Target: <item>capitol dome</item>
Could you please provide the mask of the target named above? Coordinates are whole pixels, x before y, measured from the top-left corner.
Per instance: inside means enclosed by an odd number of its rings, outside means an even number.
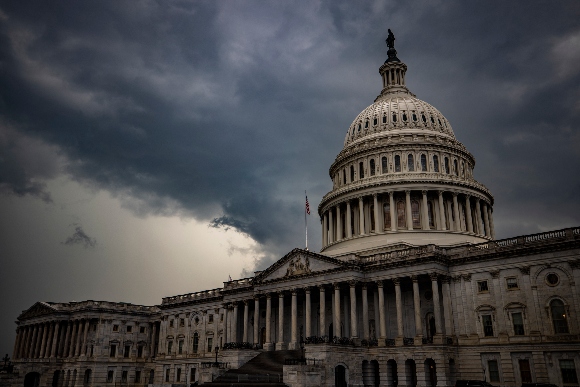
[[[450,123],[441,112],[428,103],[417,98],[405,85],[406,65],[398,59],[394,47],[389,47],[387,61],[378,69],[382,79],[382,89],[375,101],[357,116],[347,130],[343,148],[330,168],[329,172],[334,188],[324,196],[318,208],[323,227],[322,253],[335,257],[367,254],[390,250],[402,245],[409,246],[429,245],[449,246],[484,242],[494,238],[492,213],[493,197],[487,188],[473,178],[474,157],[456,137]]]

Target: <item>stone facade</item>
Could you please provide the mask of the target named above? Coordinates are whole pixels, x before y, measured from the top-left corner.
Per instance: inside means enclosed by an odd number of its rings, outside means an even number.
[[[358,116],[348,130],[345,145],[330,169],[333,186],[318,208],[323,232],[322,252],[295,249],[253,277],[229,281],[216,289],[164,298],[160,305],[148,306],[92,301],[65,303],[38,302],[19,316],[13,356],[15,373],[11,385],[58,387],[133,385],[182,385],[209,382],[228,368],[238,368],[261,352],[304,348],[306,360],[285,364],[283,378],[288,386],[453,386],[457,379],[486,380],[497,386],[519,386],[525,382],[540,382],[578,386],[577,371],[580,367],[580,294],[575,284],[580,282],[580,227],[500,240],[494,238],[492,194],[472,177],[475,159],[456,138],[450,124],[438,110],[415,97],[405,86],[406,67],[397,57],[392,46],[380,71],[383,87],[375,102]]]

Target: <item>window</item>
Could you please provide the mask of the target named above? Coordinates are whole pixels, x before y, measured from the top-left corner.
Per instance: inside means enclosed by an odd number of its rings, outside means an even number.
[[[183,353],[183,345],[184,341],[183,340],[179,340],[178,345],[178,353],[181,354]]]
[[[488,286],[488,282],[486,281],[479,281],[477,282],[478,288],[478,292],[480,293],[484,292],[488,292],[489,290]]]
[[[110,347],[110,357],[115,357],[116,355],[116,345],[114,344],[113,343]]]
[[[185,320],[186,319],[182,318],[180,320],[180,327],[184,327],[185,325]]]
[[[190,383],[194,383],[195,382],[196,370],[195,368],[191,368],[190,371]]]
[[[523,317],[521,312],[516,312],[518,313],[512,313],[511,318],[512,316],[512,321],[515,335],[525,335],[524,330]]]
[[[141,345],[138,346],[137,356],[138,358],[142,358],[143,356],[143,346]]]
[[[484,336],[488,337],[493,336],[493,331],[492,316],[490,315],[481,315],[482,319],[484,334]]]
[[[559,282],[559,278],[557,274],[553,273],[549,273],[546,277],[546,283],[550,286],[556,286]]]
[[[383,116],[382,121],[383,124],[387,122],[387,117],[385,116]]]
[[[414,159],[412,154],[409,154],[408,156],[408,160],[407,167],[408,171],[414,171]]]
[[[214,338],[210,337],[207,340],[208,347],[207,345],[208,350],[206,351],[210,352],[212,351],[213,339]]]
[[[127,358],[129,357],[130,353],[130,346],[128,345],[127,344],[124,348],[124,357]]]
[[[113,332],[118,332],[119,328],[119,325],[113,325]]]
[[[165,370],[165,382],[169,382],[170,380],[170,370],[169,368]]]
[[[174,342],[170,341],[168,343],[168,354],[171,354],[172,350],[172,347],[173,343]]]
[[[364,166],[363,162],[360,162],[359,165],[359,179],[365,178],[364,177]]]
[[[135,373],[135,383],[140,383],[141,381],[141,372],[140,370],[136,370]]]
[[[374,204],[371,204],[369,209],[370,217],[370,230],[371,232],[375,232],[375,225],[374,208]]]
[[[369,124],[369,123],[368,119],[366,122],[365,120],[365,128],[368,128]]]
[[[420,217],[419,209],[419,205],[418,201],[412,201],[411,204],[412,216],[413,228],[421,228]]]
[[[383,174],[388,172],[388,164],[387,159],[386,157],[382,157],[381,161],[382,167],[381,165]]]
[[[355,178],[354,174],[355,174],[354,170],[354,166],[351,165],[350,168],[350,180],[351,182],[354,181],[354,176]]]
[[[122,372],[121,383],[127,383],[128,370],[127,372],[127,370],[123,370]]]
[[[220,314],[220,322],[223,322],[224,318],[224,314],[222,314],[224,313]],[[264,316],[265,318],[265,315]]]
[[[170,327],[174,327],[174,320],[172,320],[174,319],[170,320],[170,324],[169,325]]]
[[[426,156],[425,154],[421,154],[420,160],[421,162],[421,170],[424,172],[428,171],[427,170],[427,163]]]
[[[559,359],[560,367],[562,376],[562,380],[564,384],[578,384],[577,374],[575,368],[574,360],[570,359]]]
[[[181,368],[177,368],[176,373],[176,381],[179,382],[181,381]]]
[[[390,209],[390,205],[389,203],[385,203],[383,207],[384,211],[384,225],[385,229],[390,228],[391,228],[391,222]]]
[[[85,372],[83,382],[86,386],[87,385],[90,383],[91,375],[92,372],[91,369],[87,369]]]
[[[435,155],[433,157],[433,166],[434,172],[439,172],[439,166],[438,157],[439,156]]]
[[[359,122],[357,130],[360,132],[361,128],[361,124]]]
[[[569,333],[567,321],[566,307],[562,301],[558,299],[554,299],[550,304],[550,308],[551,312],[554,329],[555,334],[565,334]]]
[[[373,159],[371,159],[369,163],[370,163],[370,175],[373,176],[375,175],[375,160]]]
[[[196,332],[195,331],[193,338],[193,352],[196,353],[198,352],[199,342],[199,334]]]
[[[209,323],[213,323],[214,319],[214,318],[213,314],[209,314],[208,317],[208,321]]]
[[[407,121],[407,117],[406,113],[403,113],[403,114],[402,118],[405,123]]]
[[[399,155],[395,155],[394,161],[395,165],[395,172],[401,172],[401,164],[400,157]]]
[[[448,174],[450,173],[449,166],[449,160],[446,156],[444,159],[444,163],[445,173]]]
[[[532,383],[531,371],[529,361],[528,359],[519,359],[518,362],[520,371],[521,381],[523,383]]]
[[[416,122],[417,121],[417,117],[415,113],[413,111],[412,116],[412,120]]]
[[[393,122],[397,122],[397,118],[396,114],[393,114],[392,116],[392,120]]]
[[[428,216],[429,226],[430,228],[434,228],[435,226],[435,222],[433,214],[434,214],[433,206],[433,202],[429,201],[428,204]]]
[[[404,202],[400,201],[398,202],[397,203],[397,225],[399,228],[403,228],[407,225],[405,225],[406,221],[405,212],[405,206]]]
[[[459,173],[458,168],[458,164],[457,160],[455,160],[453,161],[454,165],[454,172],[457,177],[459,175],[458,171]]]
[[[112,383],[114,378],[114,371],[112,370],[108,370],[107,375],[107,383]]]
[[[145,327],[140,327],[140,333],[145,333],[146,331],[145,332]]]
[[[421,117],[422,121],[425,123],[426,122],[426,118],[424,114],[422,112]]]
[[[500,382],[500,378],[499,373],[498,364],[497,360],[489,360],[488,363],[488,367],[490,382]]]
[[[131,333],[132,331],[132,327],[133,326],[129,325],[127,326],[126,327],[127,333]]]
[[[376,126],[378,122],[377,118],[374,118],[373,122],[373,126],[374,124]]]
[[[509,290],[518,289],[518,285],[517,280],[515,277],[509,277],[511,278],[506,278],[507,289]]]
[[[346,183],[346,169],[343,169],[343,177],[342,175],[343,179],[343,185],[347,184]]]

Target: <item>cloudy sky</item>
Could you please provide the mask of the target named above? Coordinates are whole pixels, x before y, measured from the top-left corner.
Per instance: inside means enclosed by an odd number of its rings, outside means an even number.
[[[166,296],[219,287],[230,276],[237,278],[261,269],[295,247],[304,247],[304,189],[313,210],[331,186],[327,170],[341,148],[348,125],[381,91],[378,69],[385,59],[387,27],[395,32],[398,57],[408,65],[407,84],[418,97],[434,105],[449,119],[457,136],[476,157],[475,175],[495,196],[494,216],[498,238],[580,225],[580,2],[346,1],[160,1],[40,2],[0,1],[0,355],[12,352],[16,316],[37,301],[108,300],[153,305]],[[309,219],[310,249],[320,249],[320,224],[315,210]]]

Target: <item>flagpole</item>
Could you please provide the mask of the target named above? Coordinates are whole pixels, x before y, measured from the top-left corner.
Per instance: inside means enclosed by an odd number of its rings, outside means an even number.
[[[306,250],[308,250],[308,241],[307,224],[307,209],[305,205],[304,210],[305,228],[305,232],[306,246]],[[305,192],[305,197],[307,201],[306,189]]]

